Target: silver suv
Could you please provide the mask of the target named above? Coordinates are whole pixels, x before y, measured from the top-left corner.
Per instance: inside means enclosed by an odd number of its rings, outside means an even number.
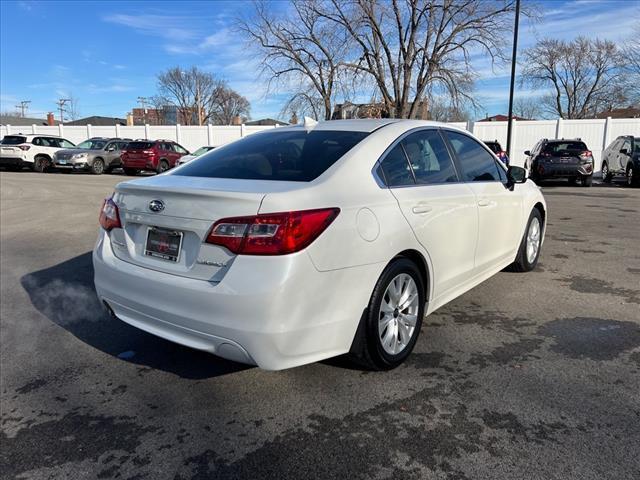
[[[115,168],[121,167],[121,151],[131,139],[119,138],[115,138],[93,137],[79,144],[73,149],[60,150],[54,154],[53,163],[54,168],[59,170],[84,171],[88,171],[94,174],[108,173]]]

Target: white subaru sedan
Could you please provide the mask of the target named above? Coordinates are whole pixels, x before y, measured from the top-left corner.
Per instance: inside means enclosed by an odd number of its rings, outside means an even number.
[[[330,121],[259,132],[214,150],[178,168],[161,175],[120,183],[111,197],[105,200],[100,216],[101,227],[93,255],[96,292],[109,311],[119,319],[155,335],[226,358],[272,370],[288,368],[347,353],[366,368],[389,369],[401,364],[414,348],[424,317],[506,267],[522,272],[532,270],[537,262],[545,231],[546,205],[540,190],[518,166],[507,169],[484,144],[468,132],[442,124],[424,121],[383,119]]]

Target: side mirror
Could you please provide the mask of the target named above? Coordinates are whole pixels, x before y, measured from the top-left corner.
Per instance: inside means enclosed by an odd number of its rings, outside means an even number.
[[[111,145],[110,147],[109,145],[106,149],[107,152],[111,152],[115,151],[115,146]]]
[[[526,150],[524,153],[525,155],[530,156],[531,154],[530,150]]]
[[[524,168],[516,166],[509,166],[507,173],[508,181],[507,185],[511,190],[515,184],[521,183],[525,183],[527,179],[526,172]]]
[[[624,148],[620,150],[620,153],[626,155],[630,154],[629,153],[628,149]]]

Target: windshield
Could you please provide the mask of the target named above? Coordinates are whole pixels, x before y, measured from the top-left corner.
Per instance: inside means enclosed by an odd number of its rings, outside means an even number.
[[[201,155],[213,149],[215,147],[204,146],[206,147],[202,147],[196,150],[192,155],[196,157]]]
[[[6,145],[18,145],[24,143],[26,143],[26,137],[22,136],[12,135],[6,135],[2,140],[1,144]]]
[[[75,148],[82,149],[96,150],[100,150],[104,147],[107,142],[106,140],[95,140],[89,139],[77,145]]]
[[[544,147],[543,152],[552,155],[559,154],[563,154],[569,152],[584,151],[588,150],[587,146],[583,142],[577,141],[570,141],[566,142],[557,142],[549,143]]]
[[[310,131],[298,129],[284,132],[269,132],[253,134],[223,147],[212,150],[196,161],[188,163],[173,174],[184,176],[266,180],[297,181],[311,181],[323,173],[340,158],[369,134],[365,132],[339,131]]]

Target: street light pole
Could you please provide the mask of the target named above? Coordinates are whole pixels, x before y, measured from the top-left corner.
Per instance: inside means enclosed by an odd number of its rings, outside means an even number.
[[[508,156],[511,157],[512,124],[513,118],[513,103],[515,80],[517,46],[519,21],[520,5],[520,0],[516,0],[516,2],[514,32],[512,58],[511,75],[509,99],[508,116],[507,145],[506,147]]]

